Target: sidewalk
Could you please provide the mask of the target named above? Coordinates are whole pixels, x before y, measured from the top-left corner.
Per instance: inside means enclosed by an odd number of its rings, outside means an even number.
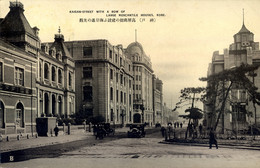
[[[0,152],[0,153],[5,152],[19,150],[30,148],[32,148],[44,146],[56,144],[69,142],[79,140],[85,139],[89,137],[89,138],[93,136],[93,133],[91,132],[87,132],[82,129],[83,130],[78,130],[72,131],[70,135],[65,135],[59,134],[59,136],[55,137],[56,136],[50,137],[37,137],[39,138],[34,137],[30,137],[30,139],[24,138],[23,138],[19,140],[13,140],[0,142],[0,147],[1,145]]]
[[[16,135],[11,135],[10,139],[9,141],[3,140],[0,144],[0,153],[12,151],[25,149],[38,147],[52,145],[57,144],[70,142],[80,140],[91,138],[96,138],[93,136],[93,132],[85,131],[83,130],[85,129],[72,129],[70,135],[65,134],[64,136],[63,131],[60,131],[58,136],[57,137],[53,136],[49,137],[44,137],[40,136],[36,138],[35,135],[33,138],[30,134],[29,140],[25,134],[20,140],[17,140]],[[116,128],[115,133],[125,133],[130,129],[125,127],[123,128]]]

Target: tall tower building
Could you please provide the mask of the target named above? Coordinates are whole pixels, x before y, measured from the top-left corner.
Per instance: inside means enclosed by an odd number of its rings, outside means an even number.
[[[215,51],[212,57],[212,61],[209,65],[208,72],[208,76],[222,71],[226,69],[231,69],[231,68],[240,66],[242,63],[252,65],[259,65],[260,61],[260,57],[259,42],[254,42],[254,34],[246,28],[243,16],[243,21],[242,26],[238,33],[233,36],[234,40],[234,43],[230,44],[229,49],[224,49],[223,54],[219,54],[219,51]],[[259,123],[260,114],[258,111],[260,109],[258,105],[257,108],[257,112],[252,115],[247,115],[254,111],[253,105],[246,92],[242,86],[237,85],[232,87],[230,98],[230,102],[227,103],[225,111],[220,118],[219,126],[218,129],[221,129],[223,133],[228,130],[236,129],[240,129],[247,128],[248,125],[256,124]],[[210,105],[205,104],[205,111],[207,112],[205,117],[208,125],[210,128],[215,119],[211,109]],[[259,88],[260,84],[260,68],[255,72],[258,76],[251,78],[253,77],[248,76],[249,79],[253,81],[255,85]]]
[[[146,122],[147,123],[152,124],[154,120],[153,97],[153,72],[152,65],[150,57],[146,55],[141,44],[137,42],[132,42],[134,43],[129,44],[125,51],[125,55],[132,61],[133,65],[133,74],[134,78],[133,85],[133,91],[134,107],[133,122],[136,123],[142,123]]]

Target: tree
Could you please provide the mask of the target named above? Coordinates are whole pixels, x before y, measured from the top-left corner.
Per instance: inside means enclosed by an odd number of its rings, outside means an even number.
[[[182,105],[184,104],[182,103],[186,103],[186,102],[191,100],[192,101],[191,106],[190,108],[185,110],[185,112],[189,112],[191,114],[187,115],[181,115],[181,116],[189,119],[188,125],[189,124],[190,124],[192,118],[195,121],[202,118],[202,114],[200,109],[194,107],[194,102],[202,100],[201,97],[196,97],[196,94],[201,94],[205,92],[205,88],[203,87],[188,87],[190,88],[185,88],[181,90],[180,100],[176,105],[175,109],[172,110],[174,111],[178,108],[183,107],[180,105],[186,106],[184,105],[188,105],[191,103],[187,104]],[[186,134],[185,135],[185,139],[187,138],[188,128],[187,126]]]
[[[210,108],[211,106],[212,115],[216,117],[215,125],[213,122],[214,117],[211,117],[211,126],[212,124],[215,131],[219,123],[220,117],[223,116],[224,118],[224,113],[225,107],[229,98],[230,93],[232,89],[242,89],[246,90],[249,96],[255,103],[260,104],[260,95],[257,91],[257,87],[255,87],[253,83],[249,80],[248,75],[251,72],[255,71],[259,67],[255,65],[241,64],[241,66],[226,70],[224,70],[218,73],[214,74],[211,75],[206,78],[202,78],[199,80],[204,81],[206,81],[208,85],[206,89],[206,93],[204,96],[204,101]],[[224,133],[224,124],[222,128],[222,133]],[[216,116],[217,112],[219,114]]]

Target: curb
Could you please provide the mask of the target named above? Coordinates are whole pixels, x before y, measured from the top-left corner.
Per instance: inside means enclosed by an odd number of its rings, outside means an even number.
[[[260,147],[258,146],[247,146],[239,144],[240,145],[234,144],[226,144],[218,143],[218,147],[221,148],[221,147],[224,148],[242,149],[251,150],[260,150]],[[181,142],[171,142],[161,141],[158,143],[165,144],[180,145],[196,146],[209,147],[208,143],[197,143]]]

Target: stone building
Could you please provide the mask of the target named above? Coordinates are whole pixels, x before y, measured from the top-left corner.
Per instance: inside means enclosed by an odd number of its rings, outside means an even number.
[[[75,64],[69,52],[64,43],[64,36],[60,33],[55,35],[55,41],[50,46],[47,42],[41,45],[41,50],[39,53],[38,59],[37,84],[36,83],[37,91],[37,116],[55,116],[63,118],[66,118],[75,113]]]
[[[59,34],[55,35],[55,41],[51,47],[46,46],[42,46],[43,51],[41,51],[41,44],[39,36],[39,29],[36,27],[32,28],[24,15],[24,8],[22,3],[18,2],[10,2],[10,10],[6,17],[0,20],[0,33],[1,37],[0,42],[0,123],[0,133],[6,134],[35,132],[36,121],[36,117],[54,115],[69,115],[75,112],[75,97],[74,62],[64,44],[64,40],[63,35]]]
[[[209,65],[208,72],[208,76],[222,71],[231,68],[240,66],[242,63],[251,65],[255,64],[259,65],[260,61],[260,56],[259,43],[254,41],[254,34],[247,29],[243,20],[242,28],[233,36],[234,40],[234,43],[230,44],[229,49],[224,49],[223,55],[218,52],[220,51],[215,51],[212,57],[212,61]],[[259,122],[260,115],[259,110],[259,106],[257,106],[257,112],[255,115],[252,103],[249,98],[245,90],[241,87],[237,86],[232,88],[230,96],[230,100],[227,104],[224,114],[220,118],[218,128],[224,132],[236,129],[243,129],[250,125],[255,124],[255,121]],[[206,112],[205,119],[207,126],[211,127],[214,122],[214,115],[212,114],[210,105],[204,103],[204,108]],[[254,81],[255,85],[259,88],[260,84],[260,68],[255,73],[258,75],[253,79],[249,76],[250,80]],[[248,115],[252,112],[253,115]]]
[[[141,44],[137,42],[132,42],[134,43],[129,44],[127,48],[125,50],[125,55],[130,59],[131,59],[133,66],[133,78],[134,76],[133,85],[133,100],[134,104],[133,109],[134,107],[133,116],[133,122],[136,123],[142,123],[147,122],[145,123],[153,124],[155,120],[154,119],[154,111],[153,107],[154,103],[153,98],[153,72],[152,65],[150,57],[146,55]]]
[[[82,111],[93,116],[103,116],[107,122],[124,125],[127,123],[133,123],[133,117],[133,76],[132,63],[129,58],[125,56],[122,45],[115,46],[110,44],[108,40],[86,40],[84,41],[73,41],[65,43],[75,61],[76,101],[76,109],[78,112]]]

